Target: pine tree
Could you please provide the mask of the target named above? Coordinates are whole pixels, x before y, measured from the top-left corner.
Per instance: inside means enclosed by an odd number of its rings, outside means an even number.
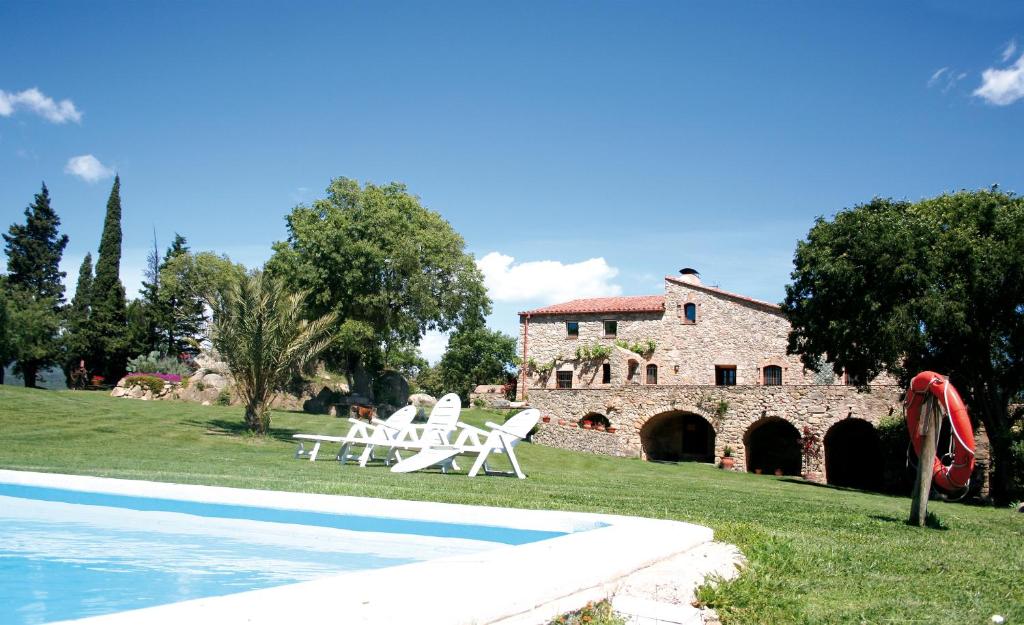
[[[65,343],[67,356],[66,371],[70,381],[70,373],[78,368],[84,359],[86,370],[94,366],[94,359],[98,353],[97,337],[93,324],[91,300],[94,292],[93,283],[92,254],[87,253],[80,267],[76,290],[66,314],[66,326]]]
[[[69,238],[57,232],[61,221],[50,205],[50,196],[44,182],[41,190],[24,212],[26,219],[25,224],[13,224],[4,236],[8,271],[0,297],[4,297],[7,335],[4,359],[16,361],[16,371],[23,374],[25,386],[34,387],[39,371],[59,362],[61,343],[59,333],[64,290],[59,263]]]
[[[165,281],[161,283],[159,298],[161,313],[159,331],[162,343],[159,349],[172,356],[182,353],[195,351],[188,342],[200,333],[204,319],[204,310],[202,300],[189,285],[180,280],[171,280],[169,283]],[[189,250],[186,238],[175,232],[175,237],[165,255],[160,268],[161,272],[169,269],[175,259],[188,254]]]
[[[124,374],[127,359],[126,312],[125,290],[119,276],[122,238],[121,223],[120,178],[116,175],[108,202],[93,285],[93,297],[91,302],[93,326],[97,334],[99,350],[94,370],[105,376],[108,382],[113,382]]]
[[[26,224],[11,224],[8,234],[3,234],[8,261],[7,265],[9,286],[23,289],[36,298],[52,298],[58,306],[63,303],[64,291],[62,280],[66,274],[59,269],[59,263],[68,241],[68,236],[58,234],[60,220],[50,205],[50,195],[44,182],[40,192],[34,196],[34,202],[25,209]]]

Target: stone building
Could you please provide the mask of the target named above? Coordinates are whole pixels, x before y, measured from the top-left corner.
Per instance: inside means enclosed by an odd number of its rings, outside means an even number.
[[[523,361],[517,393],[546,416],[534,438],[535,442],[574,449],[654,460],[715,462],[729,447],[738,470],[799,475],[815,481],[874,488],[881,478],[876,424],[885,417],[900,414],[900,387],[881,378],[860,389],[845,376],[805,369],[798,357],[785,354],[790,327],[778,306],[702,284],[696,271],[684,268],[678,276],[666,276],[663,295],[580,299],[520,313],[520,343]]]

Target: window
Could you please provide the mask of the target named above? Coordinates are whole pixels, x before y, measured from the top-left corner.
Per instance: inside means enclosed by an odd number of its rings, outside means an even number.
[[[763,368],[763,384],[767,386],[782,385],[782,369],[780,366],[770,365]]]
[[[715,366],[715,384],[721,386],[727,386],[736,385],[736,366]]]
[[[846,375],[846,384],[853,386],[864,386],[864,376],[856,374],[847,372]]]
[[[686,323],[696,323],[696,305],[693,303],[688,303],[684,305],[684,319]]]
[[[578,338],[579,334],[579,322],[573,321],[566,321],[567,337],[570,338]]]
[[[639,367],[639,363],[633,359],[628,362],[627,381],[633,381],[637,373]]]
[[[615,337],[617,334],[617,321],[610,321],[606,320],[604,323],[604,337]]]
[[[657,376],[658,370],[657,365],[653,364],[649,364],[646,368],[646,384],[651,385],[657,385]]]
[[[609,384],[611,381],[611,365],[608,363],[603,363],[602,368],[602,384]]]
[[[560,389],[572,389],[572,383],[573,371],[558,371],[556,374],[556,386]]]

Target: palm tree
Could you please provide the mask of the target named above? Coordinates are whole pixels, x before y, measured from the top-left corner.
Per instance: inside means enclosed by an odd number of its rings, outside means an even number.
[[[277,393],[285,388],[293,376],[317,358],[333,341],[331,330],[337,315],[330,313],[312,321],[302,318],[304,295],[289,293],[280,282],[258,271],[236,278],[225,291],[212,294],[206,297],[213,313],[209,334],[212,345],[228,365],[235,380],[236,391],[245,403],[245,420],[250,431],[266,434],[270,424],[270,405]]]

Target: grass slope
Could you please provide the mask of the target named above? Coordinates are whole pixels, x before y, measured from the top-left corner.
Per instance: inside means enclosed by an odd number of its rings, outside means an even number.
[[[545,509],[591,511],[683,520],[713,527],[718,539],[739,545],[751,563],[738,579],[702,594],[731,623],[985,623],[993,613],[1005,615],[1010,623],[1024,623],[1024,516],[1011,511],[932,502],[941,528],[918,529],[905,525],[909,499],[817,486],[783,478],[734,473],[696,464],[669,465],[577,453],[532,445],[519,446],[519,455],[531,479],[476,478],[424,472],[397,476],[381,467],[338,466],[329,448],[317,463],[295,460],[290,435],[296,432],[344,433],[346,420],[298,413],[275,413],[271,436],[253,437],[243,432],[241,409],[180,403],[116,400],[99,393],[39,391],[0,385],[0,464],[2,468],[241,487]],[[475,409],[463,414],[467,422],[480,423],[495,416]]]

